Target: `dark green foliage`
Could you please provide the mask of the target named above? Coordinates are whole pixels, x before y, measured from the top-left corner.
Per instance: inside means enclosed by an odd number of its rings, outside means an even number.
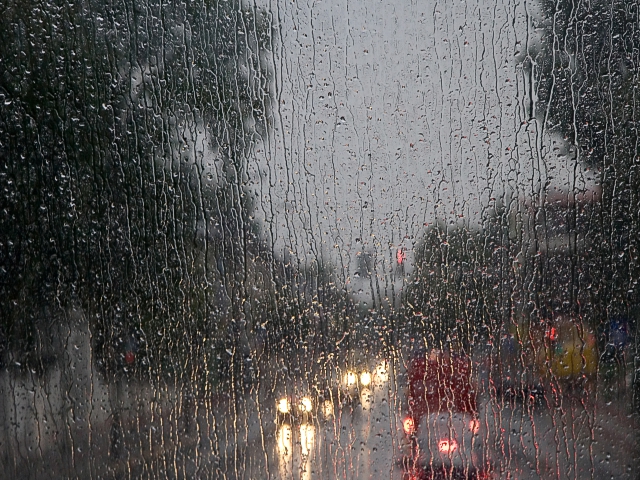
[[[545,128],[557,130],[565,134],[570,142],[578,146],[579,160],[591,165],[601,167],[614,160],[632,159],[638,155],[636,102],[637,98],[640,33],[640,6],[637,2],[609,1],[582,2],[576,3],[568,1],[553,2],[545,0],[541,3],[544,17],[544,37],[541,50],[535,54],[538,103],[538,113],[545,118]]]
[[[0,26],[0,326],[6,349],[24,353],[35,346],[29,333],[75,303],[96,319],[96,343],[100,354],[116,348],[119,339],[133,331],[147,331],[147,342],[165,362],[167,352],[179,352],[196,337],[215,338],[231,316],[242,314],[233,310],[246,285],[247,256],[260,250],[255,226],[248,217],[252,207],[245,189],[245,160],[257,134],[267,128],[270,84],[263,57],[273,38],[266,13],[247,8],[237,1],[178,4],[155,2],[36,2],[16,0],[3,4]]]
[[[640,6],[637,2],[615,1],[576,2],[563,1],[557,2],[543,1],[544,36],[541,50],[534,54],[539,116],[545,120],[544,129],[561,133],[575,148],[573,152],[579,162],[597,171],[602,189],[597,209],[593,214],[590,230],[596,248],[591,255],[595,274],[590,275],[598,294],[598,314],[604,319],[612,309],[627,308],[638,299],[637,241],[639,230],[640,179],[637,166],[640,155],[640,140],[638,129],[638,88],[640,84]],[[581,212],[566,210],[575,218]]]
[[[480,326],[489,320],[496,297],[494,290],[498,282],[487,242],[488,238],[483,233],[460,226],[448,226],[437,224],[426,230],[425,234],[415,251],[415,269],[411,284],[407,287],[403,300],[403,312],[409,328],[420,337],[424,336],[431,345],[454,345],[458,347],[467,347],[480,330]]]

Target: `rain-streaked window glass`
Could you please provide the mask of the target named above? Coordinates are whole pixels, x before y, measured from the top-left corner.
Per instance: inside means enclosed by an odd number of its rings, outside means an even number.
[[[640,4],[636,1],[529,0],[518,2],[203,0],[182,3],[151,0],[3,1],[0,20],[0,476],[8,478],[435,479],[635,479],[640,471],[640,354],[637,335],[640,316]]]

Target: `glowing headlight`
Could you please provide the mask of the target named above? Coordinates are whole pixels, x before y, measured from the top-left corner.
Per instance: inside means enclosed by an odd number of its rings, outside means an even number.
[[[282,398],[278,401],[277,406],[277,408],[280,413],[284,414],[289,413],[290,409],[290,404],[287,398]]]
[[[368,372],[363,372],[360,376],[360,383],[364,386],[369,386],[371,383],[371,374]]]
[[[348,387],[349,386],[355,385],[357,378],[356,374],[350,371],[346,373],[345,378],[345,383]]]
[[[311,412],[312,408],[312,402],[310,398],[308,397],[303,397],[300,401],[298,408],[303,412]]]

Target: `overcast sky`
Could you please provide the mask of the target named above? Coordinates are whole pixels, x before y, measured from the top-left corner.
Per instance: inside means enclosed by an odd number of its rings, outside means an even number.
[[[551,191],[578,190],[591,187],[595,180],[573,158],[561,138],[542,134],[539,121],[531,120],[530,103],[532,97],[538,113],[545,110],[538,102],[520,63],[528,49],[539,43],[540,31],[535,29],[535,2],[453,2],[399,1],[351,2],[345,0],[305,2],[272,1],[269,5],[281,38],[272,60],[276,75],[275,90],[274,129],[257,148],[250,161],[251,188],[260,196],[257,214],[266,237],[278,252],[308,260],[321,256],[331,261],[339,277],[366,298],[366,282],[357,278],[359,256],[367,251],[375,261],[378,278],[390,283],[411,272],[412,248],[426,226],[438,218],[476,225],[484,207],[504,195],[522,199],[536,195],[549,179]],[[398,247],[407,250],[406,268],[400,273],[396,267]]]

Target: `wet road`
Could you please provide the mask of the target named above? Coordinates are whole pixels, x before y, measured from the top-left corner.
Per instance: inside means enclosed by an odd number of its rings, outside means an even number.
[[[399,471],[394,465],[394,453],[397,449],[399,436],[397,416],[392,414],[395,409],[393,401],[389,399],[388,391],[382,387],[360,392],[361,401],[335,409],[334,414],[325,420],[297,425],[282,424],[277,426],[276,444],[273,453],[273,461],[277,468],[279,478],[289,478],[310,480],[318,478],[363,478],[400,478]]]
[[[603,399],[587,400],[567,397],[555,399],[554,403],[544,402],[533,405],[524,405],[518,401],[483,399],[480,404],[481,432],[486,451],[494,466],[494,477],[508,479],[533,479],[636,478],[638,459],[636,418]],[[244,452],[237,478],[275,478],[300,480],[323,479],[401,479],[403,474],[397,463],[401,431],[399,402],[391,396],[388,388],[383,385],[363,393],[361,403],[336,409],[332,418],[297,424],[263,423],[262,434]],[[234,473],[227,478],[236,478]]]

